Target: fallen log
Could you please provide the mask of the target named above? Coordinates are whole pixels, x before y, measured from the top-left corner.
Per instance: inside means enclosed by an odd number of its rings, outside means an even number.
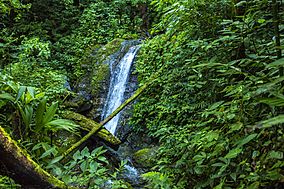
[[[20,148],[17,144],[0,125],[0,173],[4,175],[8,176],[13,179],[23,187],[21,188],[28,189],[77,189],[74,187],[69,187],[63,182],[59,180],[44,170],[35,162],[31,158],[25,151]]]
[[[129,98],[122,104],[111,114],[108,117],[98,124],[98,126],[93,128],[92,129],[89,133],[82,138],[62,154],[62,158],[61,160],[67,157],[72,151],[76,149],[93,135],[99,131],[102,127],[114,117],[129,104],[132,102],[142,94],[146,89],[146,88],[150,86],[154,80],[150,79],[150,81],[146,83],[141,87]],[[158,72],[151,78],[157,77],[157,76],[159,72]]]
[[[81,129],[82,129],[89,132],[90,131],[95,128],[99,127],[99,124],[96,122],[82,115],[71,111],[67,111],[67,112],[63,114],[63,117],[74,121],[78,124],[80,125]],[[95,134],[99,137],[113,145],[118,145],[122,142],[121,141],[107,130],[105,129],[101,129]]]

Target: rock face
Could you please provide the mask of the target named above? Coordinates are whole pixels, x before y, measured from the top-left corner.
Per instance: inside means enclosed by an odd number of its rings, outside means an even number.
[[[141,42],[135,40],[125,41],[121,39],[116,39],[101,48],[95,50],[90,56],[91,56],[90,60],[92,60],[90,63],[82,65],[86,71],[85,75],[84,75],[74,87],[74,92],[76,93],[76,97],[72,99],[72,101],[67,103],[68,106],[73,107],[73,110],[94,119],[95,121],[100,122],[103,109],[106,100],[109,87],[110,77],[110,68],[109,66],[110,62],[114,62],[112,69],[114,69],[131,46],[136,45]],[[133,80],[132,77],[129,79]],[[130,96],[130,92],[126,92],[129,93]]]

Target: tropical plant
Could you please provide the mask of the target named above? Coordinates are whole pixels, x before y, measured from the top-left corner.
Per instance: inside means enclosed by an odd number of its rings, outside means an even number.
[[[20,188],[20,185],[17,184],[10,178],[9,177],[0,175],[0,187],[3,188],[18,189]]]
[[[68,184],[72,184],[81,187],[85,187],[97,189],[107,186],[113,188],[128,188],[123,181],[117,178],[117,172],[110,175],[110,171],[106,167],[109,163],[107,159],[102,155],[107,151],[103,147],[99,147],[90,152],[89,148],[85,147],[82,151],[76,151],[73,155],[71,160],[64,165],[62,165],[58,162],[62,159],[61,156],[57,157],[50,161],[46,168],[51,169],[54,174]],[[121,164],[120,168],[117,169],[117,171],[121,171],[124,164]]]
[[[1,92],[0,96],[1,104],[1,108],[8,109],[10,108],[4,106],[9,103],[13,106],[15,115],[21,115],[15,119],[20,119],[18,120],[13,120],[18,122],[19,133],[22,139],[24,134],[25,137],[27,137],[31,134],[42,136],[46,135],[50,132],[55,132],[59,130],[64,130],[75,133],[77,125],[70,121],[65,119],[55,119],[55,114],[58,107],[58,103],[53,103],[48,107],[46,98],[42,92],[36,92],[36,89],[32,87],[22,86],[10,80],[6,81],[7,76],[2,76],[0,86]],[[22,123],[24,127],[22,131]]]
[[[159,140],[160,145],[158,163],[153,169],[159,173],[149,174],[150,186],[157,187],[162,184],[151,178],[161,175],[168,179],[167,187],[189,188],[248,188],[281,185],[283,178],[283,152],[283,148],[280,144],[283,139],[283,133],[281,129],[283,122],[282,108],[283,77],[279,77],[279,68],[283,66],[283,60],[275,57],[275,45],[272,40],[274,32],[271,28],[272,18],[270,9],[264,1],[241,1],[234,4],[229,1],[167,1],[160,0],[151,2],[161,14],[161,20],[151,32],[158,35],[148,41],[142,46],[136,67],[141,86],[148,81],[149,77],[162,69],[160,75],[153,83],[152,87],[143,95],[135,106],[132,122],[138,132],[148,133],[148,135]],[[230,15],[221,10],[234,10]]]

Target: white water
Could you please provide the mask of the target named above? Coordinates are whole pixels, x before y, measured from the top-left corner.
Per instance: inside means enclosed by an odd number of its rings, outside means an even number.
[[[129,165],[124,165],[124,167],[126,171],[126,176],[131,180],[134,182],[137,182],[139,177],[139,173],[138,173],[137,169]]]
[[[127,81],[132,63],[139,48],[139,46],[134,46],[129,48],[129,50],[124,56],[118,64],[114,70],[112,69],[114,61],[110,63],[111,77],[109,92],[108,91],[107,100],[103,111],[102,118],[104,119],[108,116],[121,105],[124,99],[124,94],[126,87]],[[113,134],[115,133],[117,125],[119,120],[120,114],[118,114],[108,122],[105,126],[105,128]]]

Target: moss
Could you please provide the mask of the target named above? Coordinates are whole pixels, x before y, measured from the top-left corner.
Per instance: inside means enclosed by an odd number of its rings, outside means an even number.
[[[73,120],[80,125],[83,130],[90,131],[95,128],[100,126],[99,125],[99,124],[92,120],[80,114],[71,111],[67,111],[63,116],[66,118]],[[116,137],[110,133],[110,132],[105,129],[100,129],[96,134],[97,136],[114,145],[117,145],[121,143],[121,141]]]
[[[126,40],[138,39],[139,37],[139,35],[137,34],[131,34],[127,33],[129,34],[125,34],[121,37]]]
[[[108,56],[111,56],[109,55],[113,54],[118,51],[121,45],[121,44],[124,40],[125,39],[121,39],[117,38],[119,39],[115,39],[110,42],[98,50],[97,55],[99,59],[97,60],[102,63],[102,62],[106,60]]]
[[[109,74],[109,66],[106,64],[100,63],[95,65],[94,66],[94,73],[93,73],[91,82],[91,86],[90,86],[92,90],[91,91],[92,95],[96,96],[98,92],[102,90],[105,81],[106,82],[108,80]]]
[[[136,152],[135,152],[133,157],[135,162],[136,165],[137,163],[137,167],[139,167],[150,168],[154,166],[156,162],[155,159],[156,159],[156,155],[157,147],[152,147],[154,148],[146,148],[139,150]]]
[[[71,187],[67,187],[65,183],[59,180],[41,168],[37,163],[32,160],[28,153],[20,148],[14,140],[10,137],[8,133],[6,133],[4,129],[0,126],[0,141],[2,144],[4,151],[5,151],[10,154],[14,158],[22,164],[18,166],[23,166],[27,168],[27,170],[30,170],[35,172],[39,177],[40,178],[46,181],[55,188],[73,188]]]

